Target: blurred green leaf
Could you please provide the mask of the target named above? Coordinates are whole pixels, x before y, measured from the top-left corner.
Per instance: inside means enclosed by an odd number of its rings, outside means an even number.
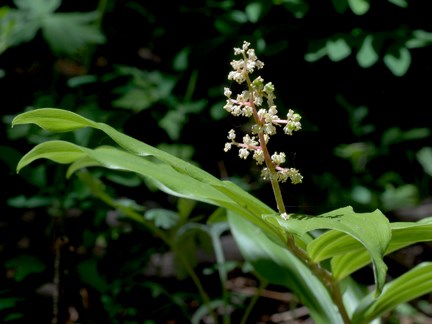
[[[144,71],[131,67],[122,66],[117,68],[118,75],[124,75],[132,78],[125,87],[119,88],[116,92],[120,93],[121,97],[117,99],[113,102],[113,106],[121,108],[130,109],[136,112],[149,108],[155,103],[168,98],[171,94],[176,82],[175,78],[157,71],[152,72]]]
[[[405,0],[387,0],[390,2],[398,6],[403,8],[407,8],[408,6],[408,2]]]
[[[14,0],[15,5],[20,9],[23,10],[30,11],[32,14],[40,16],[44,15],[48,13],[51,13],[58,9],[61,4],[61,0]]]
[[[68,79],[67,83],[69,87],[73,88],[80,87],[80,86],[92,83],[95,83],[97,80],[97,76],[93,75],[81,75],[83,76],[78,76]]]
[[[188,222],[182,226],[176,231],[175,236],[174,243],[176,247],[174,251],[176,254],[176,273],[179,278],[185,278],[187,271],[185,270],[184,263],[180,261],[180,258],[187,261],[188,264],[193,267],[197,265],[198,261],[198,255],[199,251],[204,252],[208,255],[212,255],[213,251],[212,242],[209,231],[209,227],[203,224]]]
[[[160,119],[158,123],[161,128],[165,130],[172,140],[176,141],[179,139],[181,131],[188,120],[187,114],[192,113],[197,113],[201,111],[206,106],[207,100],[201,100],[199,101],[184,103],[177,103],[175,109],[169,111],[165,116]]]
[[[246,14],[244,12],[237,10],[233,10],[229,12],[228,13],[227,15],[231,21],[241,24],[246,23],[248,19]]]
[[[431,130],[428,128],[415,128],[410,130],[404,131],[397,127],[393,127],[388,129],[384,132],[382,136],[381,141],[382,146],[387,146],[397,144],[405,141],[412,140],[418,140],[423,139],[431,135]]]
[[[177,202],[178,215],[182,221],[186,221],[191,215],[192,212],[196,205],[196,201],[190,199],[180,198],[179,198]]]
[[[92,23],[97,19],[98,15],[96,12],[90,12],[88,13],[56,13],[43,20],[42,25],[42,31],[45,38],[54,52],[58,53],[73,54],[85,46],[93,44],[101,44],[105,42],[105,38],[99,29]]]
[[[20,255],[5,261],[4,266],[8,269],[14,270],[14,279],[19,282],[25,279],[29,275],[35,273],[39,273],[45,270],[46,266],[41,260],[36,257],[32,255]]]
[[[329,39],[326,44],[327,52],[330,59],[335,62],[338,61],[342,60],[347,57],[351,54],[351,48],[343,38],[339,38],[334,40],[333,39]]]
[[[179,72],[185,71],[188,68],[189,64],[189,56],[191,51],[190,47],[184,47],[181,51],[177,53],[173,60],[173,69]]]
[[[400,208],[409,207],[413,207],[419,203],[419,195],[418,188],[414,185],[410,184],[406,184],[396,188],[388,184],[383,194],[382,192],[381,198],[383,209],[387,211],[394,210]]]
[[[366,13],[369,10],[370,6],[369,0],[348,0],[348,3],[352,11],[357,15],[362,15]]]
[[[432,32],[428,32],[423,30],[415,30],[412,32],[413,38],[409,39],[405,44],[407,48],[418,48],[428,46],[432,44]]]
[[[179,215],[175,212],[170,210],[159,208],[155,208],[149,210],[144,213],[144,217],[148,220],[153,220],[156,226],[163,229],[168,229],[172,228],[177,225],[180,219]]]
[[[372,35],[368,35],[364,39],[360,49],[357,53],[356,57],[358,63],[361,67],[366,68],[370,67],[375,64],[378,60],[378,55],[375,50],[373,46],[373,37]]]
[[[98,270],[98,267],[96,259],[88,259],[81,262],[77,265],[77,271],[82,281],[87,284],[101,293],[108,291],[109,285],[105,279],[101,275]]]
[[[247,16],[249,21],[253,23],[257,23],[265,14],[270,8],[270,1],[256,1],[248,4],[245,9],[245,12]]]
[[[16,10],[14,10],[6,6],[2,6],[4,7],[0,7],[0,54],[4,52],[8,47],[15,45],[19,42],[15,34],[17,29],[20,28]],[[4,77],[6,71],[2,70],[0,73],[0,78]]]
[[[53,200],[51,197],[37,196],[27,197],[23,195],[22,195],[8,199],[7,203],[11,206],[17,208],[37,208],[45,206],[49,206],[52,205]]]
[[[342,158],[350,160],[354,171],[357,172],[361,172],[365,170],[367,164],[376,154],[376,149],[374,145],[370,143],[353,143],[349,144],[342,144],[336,147],[333,154]]]
[[[372,199],[372,193],[370,189],[366,187],[357,185],[352,188],[351,192],[351,196],[353,200],[359,203],[366,205],[366,204],[370,204]]]
[[[430,147],[423,147],[422,149],[417,152],[416,156],[418,161],[422,166],[425,172],[426,173],[430,176],[432,176],[432,148]]]
[[[328,52],[328,50],[326,47],[322,47],[314,52],[309,52],[306,54],[305,55],[305,60],[309,62],[313,62],[318,60],[325,56]]]
[[[284,6],[287,10],[293,14],[295,18],[301,19],[305,16],[309,9],[309,4],[303,0],[273,0],[275,4],[280,4]]]
[[[348,7],[348,0],[332,0],[333,5],[336,11],[340,14],[344,13]]]
[[[10,311],[14,311],[13,310],[17,305],[17,303],[21,300],[22,300],[21,298],[11,297],[6,297],[0,296],[0,311],[7,309],[10,309]]]
[[[405,47],[401,47],[397,50],[389,50],[384,56],[384,63],[395,76],[401,76],[405,75],[411,64],[411,55],[409,50]]]

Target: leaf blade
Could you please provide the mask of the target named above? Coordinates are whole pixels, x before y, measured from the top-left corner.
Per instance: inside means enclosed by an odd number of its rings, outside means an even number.
[[[387,268],[383,260],[383,256],[391,238],[391,230],[388,220],[379,210],[369,213],[355,213],[351,207],[345,207],[314,217],[310,217],[302,215],[293,215],[286,221],[277,215],[269,215],[266,220],[279,225],[289,232],[295,235],[300,236],[307,232],[318,229],[332,229],[340,231],[352,237],[358,241],[366,248],[374,266],[374,274],[376,285],[376,292],[378,295],[384,285]],[[314,260],[316,250],[308,247],[308,251]]]
[[[228,212],[228,219],[232,233],[243,255],[254,267],[257,272],[272,283],[282,285],[291,289],[302,301],[309,309],[316,323],[343,323],[341,318],[337,312],[329,294],[322,284],[310,271],[304,264],[285,249],[275,244],[264,235],[261,229],[255,226],[246,220],[231,212]]]

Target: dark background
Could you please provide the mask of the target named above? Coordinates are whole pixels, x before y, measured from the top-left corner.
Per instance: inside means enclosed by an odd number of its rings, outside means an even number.
[[[124,226],[112,227],[105,221],[111,210],[92,196],[76,178],[64,180],[65,167],[39,160],[17,175],[14,168],[20,157],[37,143],[54,138],[68,139],[92,147],[106,143],[106,139],[95,133],[52,135],[34,128],[10,128],[11,118],[27,109],[53,107],[68,109],[109,124],[151,145],[161,145],[219,177],[232,179],[270,205],[274,205],[270,186],[259,179],[259,169],[250,161],[239,160],[234,151],[223,153],[223,147],[229,128],[239,128],[246,121],[226,115],[222,108],[224,104],[223,87],[233,85],[227,79],[234,47],[240,47],[244,40],[249,40],[266,67],[258,74],[275,85],[278,109],[282,115],[291,107],[302,115],[303,130],[291,137],[281,136],[272,140],[273,149],[287,152],[287,165],[300,169],[305,181],[299,186],[282,185],[289,212],[317,214],[350,204],[358,211],[383,210],[391,220],[415,220],[430,215],[431,180],[417,157],[417,151],[431,146],[431,86],[432,28],[430,20],[431,4],[426,1],[393,1],[371,2],[369,11],[357,15],[345,1],[141,1],[78,1],[64,0],[52,14],[68,12],[83,13],[97,10],[98,18],[89,24],[106,39],[102,42],[85,41],[78,50],[57,47],[55,39],[47,39],[42,25],[28,40],[6,32],[8,16],[2,15],[1,33],[7,41],[0,58],[3,125],[0,136],[1,197],[0,250],[3,259],[0,301],[12,306],[0,310],[10,322],[35,319],[46,322],[54,318],[48,283],[55,275],[52,265],[56,256],[62,256],[65,279],[58,318],[60,322],[72,321],[71,307],[78,312],[82,323],[142,323],[144,319],[160,319],[169,311],[158,306],[172,303],[162,293],[157,300],[158,307],[149,305],[146,314],[135,300],[148,299],[150,288],[143,284],[140,271],[153,253],[165,251],[158,240],[150,236],[142,242],[143,229],[125,230]],[[171,208],[174,204],[170,197],[145,188],[141,179],[124,176],[121,181],[94,171],[105,180],[114,196],[131,198],[142,206]],[[305,56],[338,39],[344,39],[351,53],[336,60],[326,55],[311,62]],[[373,36],[377,62],[367,69],[359,65],[356,55],[367,35]],[[408,260],[395,258],[395,274],[426,258],[431,246],[423,245]],[[1,5],[17,15],[17,28],[34,18],[31,11],[4,0]],[[386,62],[385,56],[400,60],[400,48],[409,50],[408,69],[390,68]],[[99,285],[89,284],[81,274],[92,272],[105,281]],[[178,292],[189,291],[188,282],[172,279]],[[126,103],[118,100],[136,90],[141,94]],[[173,318],[187,318],[187,314],[173,306]],[[419,42],[417,30],[425,31]],[[354,154],[345,145],[359,149]],[[171,113],[176,116],[160,124]],[[41,294],[41,286],[49,291]],[[35,317],[35,308],[42,314]]]

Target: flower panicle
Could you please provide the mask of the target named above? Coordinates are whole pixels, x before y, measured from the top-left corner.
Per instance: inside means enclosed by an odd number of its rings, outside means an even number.
[[[233,70],[229,72],[228,79],[236,82],[239,84],[247,83],[247,89],[234,96],[230,88],[224,87],[224,95],[226,98],[226,103],[223,108],[232,115],[237,117],[241,116],[254,119],[254,123],[251,128],[251,135],[247,134],[243,137],[242,142],[236,142],[236,132],[232,129],[228,132],[228,142],[225,144],[224,151],[227,152],[235,145],[239,150],[238,154],[241,159],[246,159],[251,155],[258,165],[266,165],[261,172],[261,177],[266,180],[271,180],[275,179],[279,182],[286,182],[289,178],[292,184],[297,184],[302,182],[303,177],[297,169],[293,168],[285,168],[280,165],[286,162],[286,154],[282,152],[270,155],[266,147],[271,136],[277,134],[277,127],[283,127],[283,132],[288,135],[293,135],[294,132],[301,130],[301,116],[290,108],[285,119],[279,118],[277,107],[274,102],[275,96],[275,88],[272,82],[266,83],[261,76],[251,79],[252,73],[264,67],[264,63],[257,58],[254,49],[250,48],[250,43],[244,41],[242,48],[234,48],[234,54],[242,58],[230,62]],[[266,153],[268,157],[266,160]]]

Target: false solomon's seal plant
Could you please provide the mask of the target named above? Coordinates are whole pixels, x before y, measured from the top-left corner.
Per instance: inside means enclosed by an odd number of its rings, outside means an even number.
[[[97,122],[66,110],[51,108],[44,108],[26,112],[15,117],[11,126],[33,123],[50,132],[68,132],[87,127],[103,132],[112,139],[115,145],[92,148],[84,147],[67,141],[53,140],[39,144],[21,158],[17,167],[17,172],[35,160],[43,158],[70,165],[65,176],[69,177],[80,170],[78,176],[92,187],[98,196],[106,202],[121,209],[126,216],[153,229],[166,243],[170,243],[162,231],[137,213],[106,198],[83,170],[92,167],[100,167],[137,173],[153,180],[161,190],[169,194],[207,203],[225,210],[230,228],[244,257],[261,277],[271,283],[285,286],[297,295],[299,299],[309,310],[316,323],[371,323],[401,304],[410,301],[432,291],[432,262],[423,262],[392,281],[386,281],[387,268],[383,259],[385,255],[419,242],[432,240],[432,217],[416,222],[402,222],[392,223],[378,210],[367,213],[357,213],[349,206],[315,216],[286,213],[279,185],[288,180],[294,184],[301,183],[303,178],[298,170],[283,166],[286,154],[282,152],[271,153],[268,148],[270,137],[275,134],[278,128],[289,135],[301,129],[300,116],[290,109],[282,119],[274,102],[276,90],[271,82],[265,83],[261,77],[251,76],[264,66],[248,43],[244,42],[241,48],[235,48],[234,54],[241,57],[231,63],[233,69],[227,77],[246,88],[235,96],[228,87],[223,91],[227,99],[224,109],[233,115],[252,120],[253,124],[250,131],[238,143],[234,129],[229,131],[225,151],[237,146],[240,159],[246,159],[250,154],[257,164],[263,165],[261,176],[270,181],[275,197],[277,210],[271,208],[230,181],[223,181],[193,165],[163,151],[132,138],[103,123]],[[370,264],[375,284],[373,290],[364,290],[349,277],[353,272]],[[210,315],[217,321],[215,310],[193,270],[189,266],[189,273],[197,286]],[[174,250],[182,247],[170,244]]]

